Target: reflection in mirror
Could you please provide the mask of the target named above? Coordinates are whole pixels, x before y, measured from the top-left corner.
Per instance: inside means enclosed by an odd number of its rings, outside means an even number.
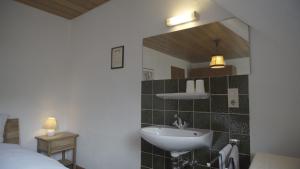
[[[250,60],[249,37],[249,26],[238,19],[232,18],[220,22],[216,22],[188,29],[178,31],[145,38],[143,41],[143,80],[176,79],[197,78],[232,75],[244,75],[250,73]]]

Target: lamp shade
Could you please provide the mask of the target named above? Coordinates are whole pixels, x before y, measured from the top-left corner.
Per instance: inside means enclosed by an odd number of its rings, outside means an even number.
[[[225,63],[224,58],[222,55],[214,55],[216,56],[212,56],[211,61],[209,66],[212,68],[223,68],[225,67]]]
[[[55,118],[53,117],[49,117],[44,124],[44,129],[53,130],[55,130],[57,126],[57,123]]]

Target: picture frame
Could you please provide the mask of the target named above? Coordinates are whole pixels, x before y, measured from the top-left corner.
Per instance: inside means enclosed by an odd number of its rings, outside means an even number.
[[[111,69],[117,69],[124,68],[124,46],[117,46],[119,47],[115,47],[111,49]]]

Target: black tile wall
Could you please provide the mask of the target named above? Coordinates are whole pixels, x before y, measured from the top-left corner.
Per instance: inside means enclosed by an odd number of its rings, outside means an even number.
[[[227,95],[212,95],[211,98],[211,110],[212,112],[221,113],[227,113],[228,111],[228,103],[227,99],[228,101]]]
[[[209,169],[204,165],[218,155],[219,150],[223,148],[228,142],[230,138],[235,138],[241,141],[239,146],[240,158],[240,169],[248,169],[250,162],[250,147],[249,124],[249,102],[248,75],[242,75],[240,76],[230,76],[222,77],[204,78],[206,92],[212,93],[208,99],[192,100],[166,100],[158,98],[155,94],[160,93],[168,93],[185,92],[186,84],[187,79],[175,80],[165,80],[143,81],[142,84],[142,94],[141,127],[144,127],[154,125],[172,125],[175,120],[174,115],[179,115],[182,119],[188,123],[191,128],[209,129],[214,130],[213,142],[211,149],[199,149],[184,155],[184,158],[190,158],[198,161],[203,165],[198,167],[194,167],[194,169]],[[156,147],[147,142],[142,139],[141,144],[141,169],[172,169],[170,153]],[[228,88],[239,88],[239,108],[228,108],[228,97],[227,92]],[[212,168],[218,168],[218,164],[214,164]]]
[[[194,100],[194,111],[201,112],[210,112],[210,99],[200,99],[198,100]]]
[[[211,93],[214,94],[227,94],[228,82],[228,77],[212,77],[214,78],[210,78],[210,85]]]
[[[210,123],[211,125],[210,121],[211,115],[212,114],[208,113],[195,112],[194,115],[194,128],[205,129],[210,129]]]
[[[242,94],[248,94],[248,75],[242,75],[240,76],[230,76],[229,79],[229,87],[232,88],[237,88],[239,89],[239,93]]]

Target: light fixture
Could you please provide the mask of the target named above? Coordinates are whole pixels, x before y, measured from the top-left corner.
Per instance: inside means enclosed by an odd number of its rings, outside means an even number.
[[[211,59],[210,66],[209,64],[210,68],[218,69],[216,68],[224,68],[226,64],[224,58],[224,56],[219,54],[216,54],[212,56]],[[217,51],[218,45],[220,40],[218,39],[213,41],[215,42],[215,53],[217,53]]]
[[[199,18],[199,14],[195,11],[187,13],[181,15],[172,17],[167,19],[166,21],[166,25],[169,26],[173,26],[189,22],[196,20]]]
[[[44,124],[44,127],[42,128],[47,129],[47,135],[50,136],[54,136],[55,134],[55,130],[57,126],[57,122],[55,118],[53,117],[49,117]]]

